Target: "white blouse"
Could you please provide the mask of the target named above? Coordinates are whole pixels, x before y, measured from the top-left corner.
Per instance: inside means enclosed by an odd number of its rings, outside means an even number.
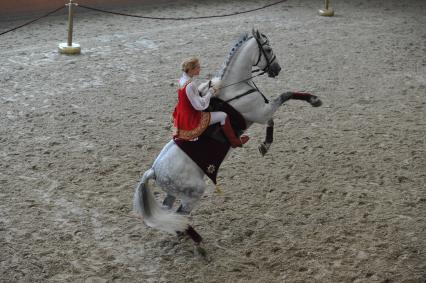
[[[206,109],[209,105],[211,96],[214,94],[209,90],[207,92],[204,96],[201,96],[199,91],[198,88],[198,83],[191,81],[186,87],[186,94],[191,104],[194,108],[195,109],[201,111]],[[184,86],[187,81],[192,79],[184,72],[181,77],[179,81],[179,85],[180,87]]]

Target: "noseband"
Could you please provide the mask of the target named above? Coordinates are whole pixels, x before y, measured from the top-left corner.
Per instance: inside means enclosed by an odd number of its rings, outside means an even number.
[[[275,53],[271,60],[268,57],[264,49],[263,50],[263,46],[267,45],[269,43],[267,39],[263,44],[262,44],[257,37],[254,36],[259,48],[259,54],[258,59],[255,65],[253,66],[258,66],[258,65],[260,62],[262,54],[263,54],[267,63],[267,65],[261,70],[268,73],[272,64],[276,59]]]

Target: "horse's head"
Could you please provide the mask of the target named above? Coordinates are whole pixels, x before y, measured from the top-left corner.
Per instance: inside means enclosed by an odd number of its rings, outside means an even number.
[[[278,60],[273,52],[268,39],[264,34],[259,33],[259,30],[252,30],[253,37],[256,41],[259,49],[258,56],[257,60],[254,62],[254,66],[258,66],[263,71],[267,72],[269,77],[274,77],[278,75],[281,70]]]

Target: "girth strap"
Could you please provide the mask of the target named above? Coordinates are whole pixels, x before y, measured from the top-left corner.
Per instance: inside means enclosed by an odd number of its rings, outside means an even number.
[[[249,90],[244,93],[234,97],[230,99],[225,101],[225,102],[229,103],[229,102],[240,98],[244,96],[257,91],[256,89],[251,89]]]
[[[225,102],[229,103],[231,101],[238,99],[251,93],[256,92],[256,91],[260,93],[263,98],[265,103],[268,104],[269,102],[269,101],[264,95],[258,88],[254,82],[252,80],[253,86],[254,84],[255,89],[251,89],[242,94],[236,96],[230,99],[225,101]]]

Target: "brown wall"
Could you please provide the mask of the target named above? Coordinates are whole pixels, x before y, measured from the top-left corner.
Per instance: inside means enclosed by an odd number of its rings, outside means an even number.
[[[70,0],[0,0],[0,21],[14,19],[25,18],[33,16],[40,16],[55,9],[65,5]],[[141,0],[73,0],[73,2],[97,8],[117,8],[134,5],[141,4],[159,2],[165,2],[167,1]]]

